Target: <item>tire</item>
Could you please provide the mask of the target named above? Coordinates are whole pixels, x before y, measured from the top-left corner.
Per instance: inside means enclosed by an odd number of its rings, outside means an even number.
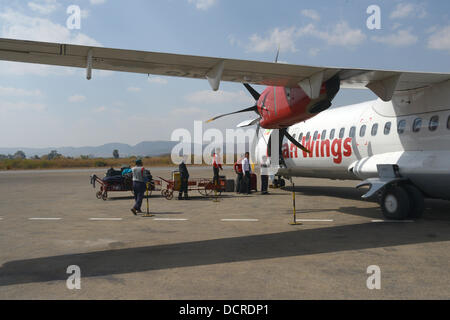
[[[108,197],[108,195],[106,191],[102,194],[102,200],[106,201]]]
[[[96,194],[96,198],[99,199],[103,198],[102,197],[102,191],[98,191]]]
[[[381,209],[383,214],[387,219],[394,220],[403,220],[408,217],[410,210],[410,199],[407,192],[404,187],[400,186],[390,186],[385,189],[382,194],[380,202]]]
[[[408,217],[417,219],[422,217],[425,207],[424,197],[421,191],[414,186],[407,184],[409,185],[404,185],[404,187],[408,194],[410,202],[410,211]]]
[[[171,200],[173,197],[173,190],[172,192],[168,191],[166,193],[166,198],[167,200]]]

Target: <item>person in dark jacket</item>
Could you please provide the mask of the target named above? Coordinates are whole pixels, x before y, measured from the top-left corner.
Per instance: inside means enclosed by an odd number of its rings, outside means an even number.
[[[181,182],[179,193],[178,200],[183,200],[182,195],[184,192],[184,200],[188,200],[188,185],[189,173],[187,169],[187,167],[185,163],[185,159],[184,157],[182,161],[179,165],[179,169]]]

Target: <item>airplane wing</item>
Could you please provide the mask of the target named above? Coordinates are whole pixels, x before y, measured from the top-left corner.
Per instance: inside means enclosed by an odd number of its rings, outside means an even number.
[[[0,60],[84,68],[87,70],[87,78],[90,80],[92,69],[119,71],[157,75],[207,79],[214,91],[219,88],[220,81],[225,81],[273,86],[296,87],[300,86],[312,98],[319,96],[321,84],[338,74],[341,81],[341,87],[348,88],[369,88],[382,99],[386,101],[390,100],[395,92],[416,89],[433,85],[450,79],[450,73],[422,73],[381,70],[349,69],[340,68],[307,66],[233,59],[173,54],[75,45],[0,38]]]

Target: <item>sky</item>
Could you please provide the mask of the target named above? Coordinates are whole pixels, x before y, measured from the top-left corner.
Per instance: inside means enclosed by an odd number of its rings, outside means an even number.
[[[60,0],[0,0],[0,37],[150,51],[242,59],[273,62],[279,46],[279,61],[294,64],[335,67],[383,69],[450,73],[450,0],[335,0],[295,1],[181,0]],[[7,62],[0,62],[0,147],[32,147],[95,146],[112,142],[136,144],[142,141],[170,140],[172,132],[180,127],[193,131],[194,121],[204,121],[212,116],[252,106],[255,102],[241,84],[222,82],[218,92],[212,92],[207,80],[177,78],[94,70],[92,80],[86,80],[84,69],[57,67]],[[334,100],[334,108],[377,98],[369,90],[352,90],[342,89]],[[216,128],[222,130],[235,127],[239,122],[253,118],[254,114],[239,114],[211,124],[203,124],[203,129]],[[380,7],[381,29],[369,29],[366,22],[371,15],[367,10],[372,4]],[[80,29],[68,29],[68,9],[73,4],[81,9]],[[256,90],[262,91],[264,87],[256,86]]]

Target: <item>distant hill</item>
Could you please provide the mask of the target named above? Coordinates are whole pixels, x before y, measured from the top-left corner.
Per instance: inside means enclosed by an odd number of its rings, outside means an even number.
[[[21,150],[29,157],[46,155],[53,150],[57,150],[61,155],[68,157],[79,157],[82,155],[87,155],[95,157],[112,157],[113,150],[118,149],[120,157],[137,156],[158,156],[164,154],[169,154],[174,146],[178,144],[178,142],[166,141],[145,141],[133,146],[121,143],[110,143],[99,146],[91,147],[93,146],[79,147],[59,147],[37,148],[0,148],[0,154],[8,155],[9,154],[14,154],[16,151]]]

